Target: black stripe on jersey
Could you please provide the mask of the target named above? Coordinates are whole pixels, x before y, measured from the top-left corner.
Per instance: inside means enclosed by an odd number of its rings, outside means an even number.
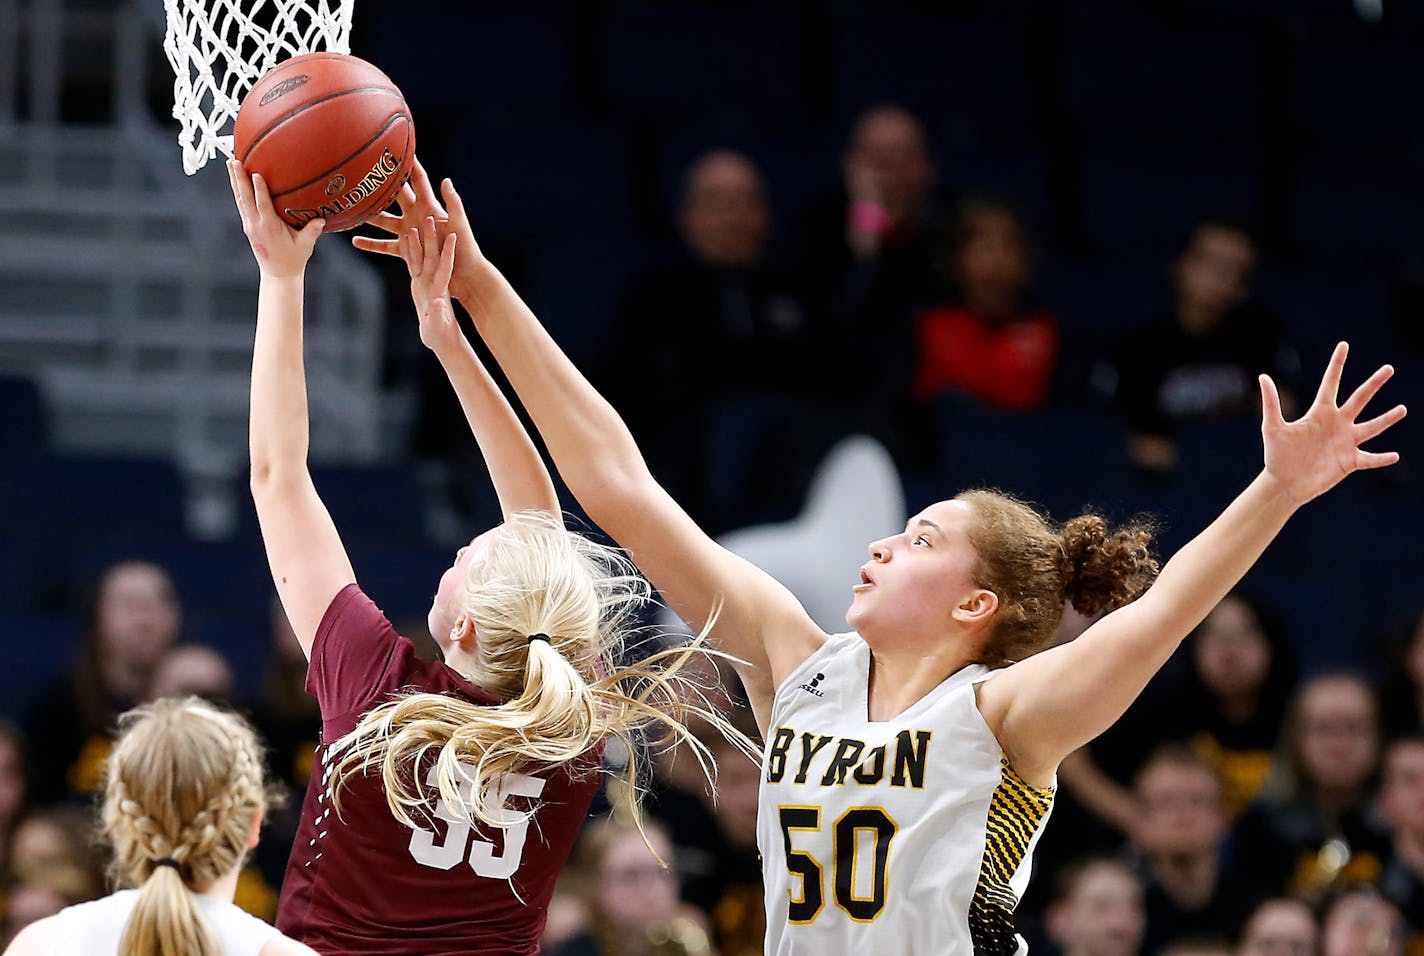
[[[1022,863],[1030,842],[1047,815],[1053,801],[1053,791],[1031,786],[1019,778],[1005,755],[1001,760],[1001,781],[992,795],[987,816],[985,849],[978,882],[969,908],[968,921],[975,956],[998,956],[1015,952],[1017,945],[1013,916],[1018,901],[1010,886],[1011,879]]]

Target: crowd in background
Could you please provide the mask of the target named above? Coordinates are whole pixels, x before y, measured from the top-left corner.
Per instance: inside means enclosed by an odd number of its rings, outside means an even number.
[[[946,189],[944,171],[955,163],[916,111],[889,102],[858,112],[838,147],[839,183],[786,220],[754,153],[720,146],[697,153],[683,170],[669,216],[677,242],[621,276],[607,323],[579,343],[578,359],[629,422],[657,476],[703,527],[717,533],[793,513],[823,453],[847,433],[875,435],[896,457],[912,507],[983,479],[1063,508],[1084,488],[1128,509],[1168,502],[1179,522],[1162,530],[1168,544],[1192,532],[1194,481],[1218,496],[1200,506],[1218,511],[1232,482],[1251,473],[1258,374],[1272,373],[1290,415],[1309,399],[1298,387],[1318,371],[1322,343],[1255,293],[1260,266],[1272,253],[1258,225],[1204,203],[1168,258],[1095,295],[1132,297],[1158,283],[1163,294],[1115,304],[1138,321],[1090,328],[1064,318],[1078,304],[1041,274],[1060,247],[1026,211],[1037,202],[999,190]],[[1424,952],[1424,567],[1409,531],[1422,521],[1418,474],[1406,461],[1401,480],[1351,479],[1358,508],[1325,517],[1276,549],[1265,572],[1220,604],[1122,722],[1068,761],[1019,920],[1035,951],[1077,956],[1228,953],[1345,956]],[[88,607],[63,606],[84,632],[74,664],[0,723],[0,854],[5,938],[32,920],[103,892],[103,851],[93,845],[93,797],[117,714],[151,698],[191,692],[246,709],[269,743],[272,769],[294,798],[305,786],[320,723],[300,650],[274,604],[267,633],[234,650],[187,626],[173,567],[125,559],[94,577]],[[647,784],[652,823],[640,834],[618,810],[629,795],[611,792],[585,835],[550,914],[547,951],[558,956],[747,955],[761,952],[761,877],[755,838],[757,769],[709,733],[721,769],[714,799],[687,754],[657,753]],[[440,378],[424,394],[411,456],[446,477],[427,504],[472,527],[487,516],[464,494],[473,448]],[[1329,335],[1362,338],[1399,366],[1405,396],[1421,394],[1419,316],[1405,294],[1391,313],[1340,311]],[[238,904],[271,919],[295,822],[279,809],[239,886]],[[1378,557],[1340,568],[1331,535],[1377,538]],[[424,156],[434,176],[454,149],[437,133]],[[975,458],[1007,433],[1021,442],[1004,460]],[[392,312],[394,366],[414,325]],[[233,674],[265,655],[260,683],[246,688]],[[472,204],[499,184],[458,182]],[[724,674],[731,711],[745,724],[733,677]],[[1071,614],[1059,638],[1068,641],[1084,622]],[[1060,434],[1063,421],[1091,429],[1080,438]]]

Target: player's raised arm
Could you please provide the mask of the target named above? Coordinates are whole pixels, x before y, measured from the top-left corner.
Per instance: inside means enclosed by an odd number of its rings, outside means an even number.
[[[403,231],[397,242],[412,277],[411,290],[418,317],[421,342],[434,353],[454,388],[491,476],[504,517],[530,510],[560,514],[556,491],[535,445],[461,330],[452,307],[449,288],[459,237],[451,232],[440,242],[434,219],[427,216],[418,233],[415,227]]]
[[[249,430],[250,484],[274,584],[297,639],[308,657],[323,615],[339,591],[356,578],[332,520],[314,487],[308,467],[309,423],[303,356],[303,285],[306,266],[324,223],[316,219],[297,232],[278,217],[262,178],[248,175],[239,162],[229,161],[228,170],[239,213],[261,273],[253,362]]]
[[[1074,641],[1016,663],[981,686],[980,709],[1019,772],[1029,780],[1046,780],[1064,757],[1102,732],[1120,717],[1184,638],[1244,575],[1299,507],[1328,490],[1354,470],[1384,467],[1399,461],[1396,452],[1364,452],[1360,447],[1406,416],[1402,404],[1366,421],[1357,420],[1394,370],[1382,366],[1339,405],[1336,401],[1348,347],[1342,342],[1335,350],[1311,408],[1297,421],[1285,422],[1273,381],[1261,375],[1265,469],[1224,512],[1165,565],[1155,583],[1142,598],[1105,616]]]
[[[497,269],[480,254],[459,197],[448,179],[442,185],[444,208],[435,197],[423,170],[417,166],[410,189],[401,196],[402,216],[385,216],[376,223],[400,236],[414,219],[435,218],[438,235],[457,235],[457,256],[450,288],[470,312],[481,335],[491,349],[537,425],[563,478],[591,518],[621,544],[671,605],[692,626],[699,629],[722,601],[713,638],[720,648],[750,663],[740,670],[754,709],[764,727],[775,685],[820,644],[824,636],[790,593],[768,575],[715,544],[656,483],[623,421],[562,352]],[[399,254],[397,240],[356,239],[355,245],[368,251]]]

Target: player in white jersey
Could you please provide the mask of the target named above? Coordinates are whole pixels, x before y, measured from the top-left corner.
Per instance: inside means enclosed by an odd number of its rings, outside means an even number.
[[[1249,569],[1294,511],[1356,470],[1391,465],[1399,455],[1359,449],[1406,414],[1402,405],[1362,423],[1356,421],[1393,371],[1383,366],[1341,404],[1336,401],[1347,349],[1338,345],[1311,408],[1297,421],[1285,422],[1275,385],[1261,376],[1265,468],[1222,515],[1170,560],[1145,596],[1134,600],[1157,570],[1141,528],[1110,533],[1101,519],[1085,515],[1058,529],[1023,504],[995,492],[971,492],[928,506],[902,530],[871,544],[846,616],[855,633],[827,636],[782,585],[706,536],[652,478],[623,422],[566,358],[498,271],[481,255],[453,184],[442,184],[444,206],[419,169],[401,197],[401,212],[378,222],[395,233],[429,217],[460,238],[451,292],[461,300],[535,421],[563,477],[591,518],[620,543],[686,622],[699,628],[716,612],[713,640],[745,662],[738,668],[767,741],[759,840],[764,860],[770,954],[978,954],[1022,951],[1011,917],[1028,873],[1028,859],[1050,806],[1058,763],[1118,719],[1185,636]],[[1113,609],[1072,642],[1035,655],[1060,619],[1066,599],[1087,614]],[[357,238],[359,248],[398,255],[394,241]]]
[[[128,712],[120,720],[121,733],[107,761],[103,827],[114,853],[112,876],[128,887],[101,899],[72,906],[26,927],[5,951],[5,956],[315,956],[314,951],[232,904],[240,870],[248,850],[255,846],[268,801],[261,746],[254,731],[240,717],[195,698],[161,700]]]

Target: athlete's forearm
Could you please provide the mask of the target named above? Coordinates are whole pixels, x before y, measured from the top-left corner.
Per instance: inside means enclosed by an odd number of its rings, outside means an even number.
[[[249,439],[251,478],[256,483],[306,471],[309,442],[308,408],[303,357],[303,275],[272,277],[263,275],[260,284],[251,380]]]
[[[493,481],[502,512],[506,517],[518,511],[537,510],[558,513],[559,505],[555,489],[538,451],[512,408],[469,344],[461,339],[457,347],[436,353],[457,396]]]
[[[463,287],[471,291],[463,301],[479,331],[536,424],[560,472],[579,501],[593,518],[635,483],[650,477],[633,437],[617,413],[576,368],[498,270],[482,259],[474,276],[467,276]]]

